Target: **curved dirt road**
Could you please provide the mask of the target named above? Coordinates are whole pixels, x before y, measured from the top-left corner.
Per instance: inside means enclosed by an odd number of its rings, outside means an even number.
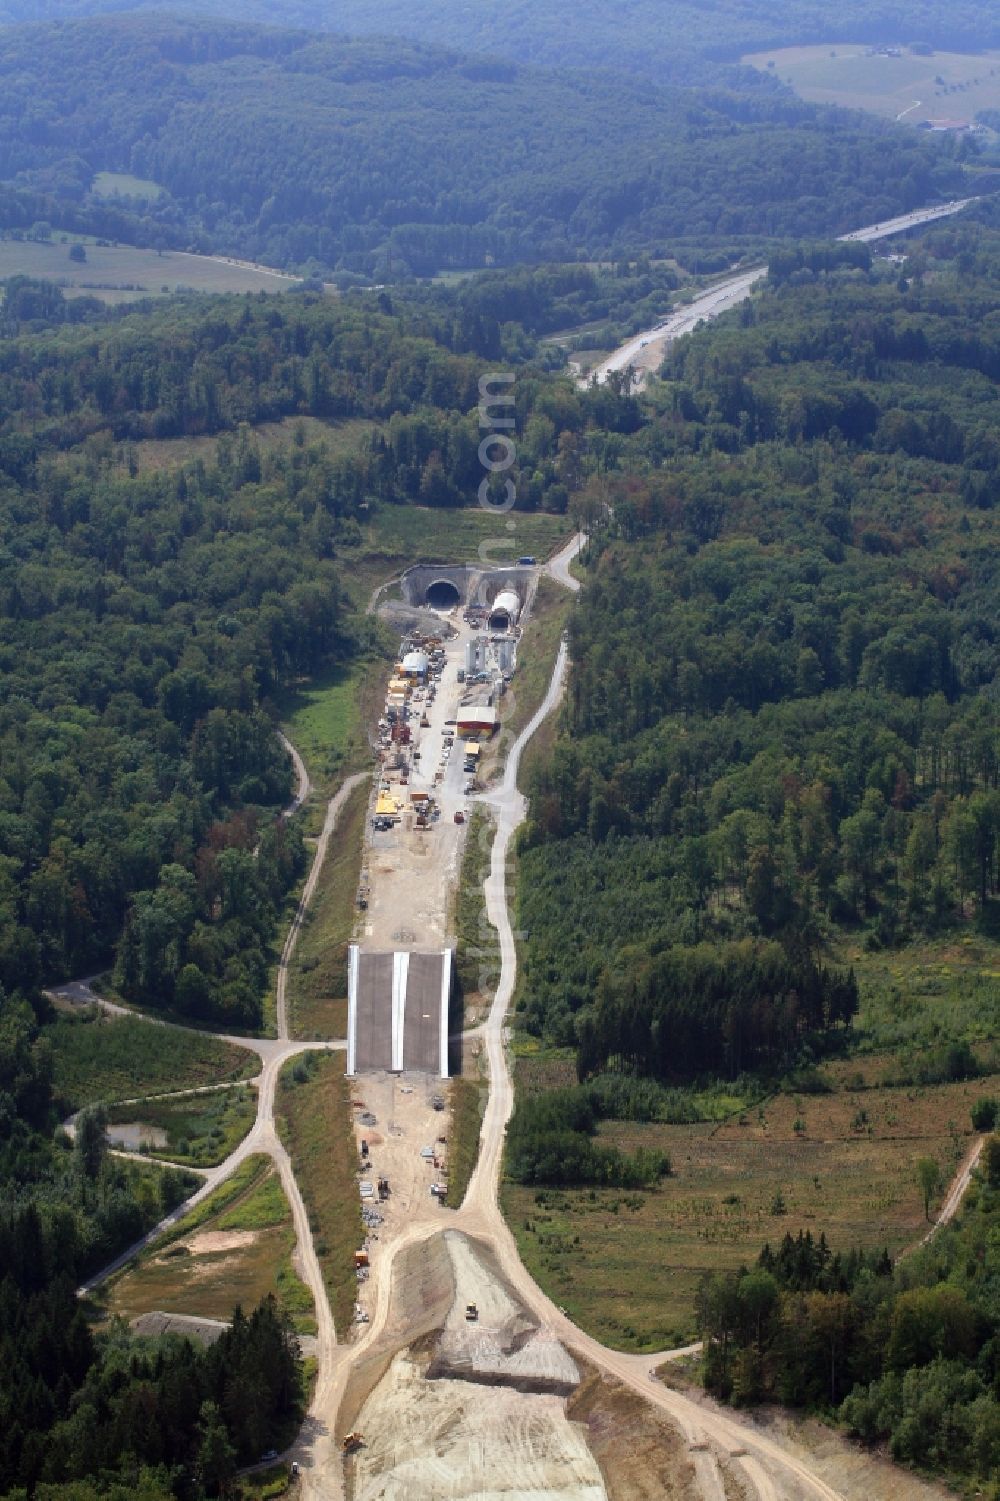
[[[331,838],[344,805],[355,787],[370,779],[371,773],[366,771],[353,775],[344,782],[329,803],[321,832],[317,841],[313,861],[283,947],[277,971],[276,994],[277,1030],[280,1039],[286,1039],[288,1035],[287,1002],[286,998],[288,969],[307,911],[315,892]]]
[[[282,817],[289,820],[304,803],[312,791],[312,786],[304,760],[297,749],[284,733],[279,730],[278,737],[291,759],[296,773],[297,787],[292,801],[284,811]]]
[[[970,1184],[972,1173],[978,1164],[987,1136],[981,1135],[971,1148],[948,1190],[932,1229],[926,1238],[930,1238],[936,1230],[953,1219]]]
[[[610,1350],[579,1329],[551,1303],[524,1268],[513,1237],[499,1210],[498,1187],[506,1125],[513,1107],[513,1088],[504,1045],[504,1027],[516,975],[516,952],[507,899],[507,852],[511,838],[525,815],[526,804],[515,783],[523,747],[561,699],[567,660],[566,644],[561,645],[549,689],[543,703],[510,752],[501,789],[485,800],[492,806],[498,824],[486,890],[487,915],[497,928],[501,955],[501,975],[493,1005],[484,1029],[491,1087],[483,1123],[479,1156],[464,1203],[450,1228],[464,1229],[489,1240],[505,1274],[545,1329],[598,1368],[613,1375],[672,1417],[691,1442],[711,1441],[730,1454],[742,1449],[748,1453],[747,1477],[763,1500],[774,1494],[769,1475],[775,1469],[825,1501],[838,1501],[838,1494],[817,1477],[803,1463],[760,1434],[650,1380],[648,1372],[657,1357],[628,1355]]]
[[[173,1226],[227,1178],[252,1154],[261,1153],[271,1156],[282,1170],[281,1156],[285,1155],[274,1126],[274,1100],[278,1075],[288,1059],[308,1050],[341,1050],[344,1044],[226,1038],[224,1040],[252,1048],[262,1056],[263,1068],[256,1080],[244,1081],[256,1085],[258,1090],[257,1115],[254,1125],[246,1137],[223,1162],[205,1172],[203,1181],[195,1193],[186,1199],[142,1237],[85,1282],[79,1290],[83,1293],[89,1292],[156,1240],[165,1230]],[[300,1232],[300,1219],[311,1251],[311,1236],[308,1229],[308,1219],[288,1164],[288,1171],[297,1204],[290,1198],[293,1217],[300,1240],[299,1250],[305,1261],[305,1249]],[[286,1184],[286,1174],[282,1171],[282,1183]]]
[[[979,1162],[986,1140],[986,1135],[980,1135],[970,1148],[947,1190],[940,1209],[933,1223],[919,1241],[904,1250],[896,1260],[901,1260],[927,1244],[941,1227],[949,1223],[957,1213],[971,1181],[972,1174]]]
[[[580,531],[569,542],[544,565],[544,572],[572,593],[578,592],[580,588],[579,580],[570,572],[570,566],[582,549],[586,541],[586,534]]]

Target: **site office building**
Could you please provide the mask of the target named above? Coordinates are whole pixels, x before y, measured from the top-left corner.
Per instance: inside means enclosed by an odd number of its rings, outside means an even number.
[[[498,716],[496,708],[491,706],[469,706],[460,710],[456,722],[456,730],[458,737],[465,741],[489,741],[497,730]]]

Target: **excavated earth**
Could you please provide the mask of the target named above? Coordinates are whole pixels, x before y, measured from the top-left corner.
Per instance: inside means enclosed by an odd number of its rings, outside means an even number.
[[[356,1363],[341,1411],[341,1424],[363,1434],[363,1445],[346,1463],[347,1492],[352,1501],[561,1501],[625,1501],[626,1497],[691,1501],[698,1495],[684,1440],[668,1420],[650,1412],[646,1404],[611,1381],[584,1372],[560,1342],[544,1331],[504,1278],[488,1245],[455,1231],[446,1231],[399,1253],[394,1266],[388,1323],[382,1337]],[[468,1304],[476,1304],[478,1318],[466,1319]]]

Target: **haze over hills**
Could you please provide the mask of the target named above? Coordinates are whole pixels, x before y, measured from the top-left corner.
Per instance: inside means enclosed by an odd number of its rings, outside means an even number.
[[[710,79],[748,50],[800,42],[893,40],[969,49],[1000,43],[1000,14],[971,0],[948,4],[936,0],[847,0],[834,7],[822,0],[674,0],[667,16],[659,0],[635,0],[616,6],[612,17],[602,0],[488,0],[470,5],[462,0],[385,0],[376,7],[362,0],[175,0],[168,6],[160,0],[9,0],[0,6],[0,22],[17,23],[136,11],[163,11],[344,33],[392,35],[544,65],[613,68],[656,79],[690,83]],[[749,87],[753,77],[744,69],[739,81]]]
[[[556,72],[394,40],[332,37],[236,24],[129,15],[17,28],[0,33],[0,180],[52,196],[58,213],[85,204],[96,171],[134,172],[168,190],[139,225],[144,242],[194,246],[289,265],[396,274],[524,260],[564,260],[642,248],[664,250],[680,236],[827,235],[916,206],[960,184],[953,148],[860,116],[816,109],[777,92],[745,96],[630,83],[606,74]]]

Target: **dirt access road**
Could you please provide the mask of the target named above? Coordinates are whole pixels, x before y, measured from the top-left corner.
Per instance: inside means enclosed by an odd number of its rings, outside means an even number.
[[[741,272],[718,283],[672,314],[659,324],[634,336],[577,383],[583,390],[595,379],[599,385],[607,380],[609,374],[632,368],[640,380],[662,364],[668,344],[693,331],[700,322],[710,320],[747,299],[753,288],[767,276],[767,266],[757,266]],[[843,241],[875,242],[958,213],[976,199],[968,198],[915,211],[892,220],[862,228],[839,237]]]

